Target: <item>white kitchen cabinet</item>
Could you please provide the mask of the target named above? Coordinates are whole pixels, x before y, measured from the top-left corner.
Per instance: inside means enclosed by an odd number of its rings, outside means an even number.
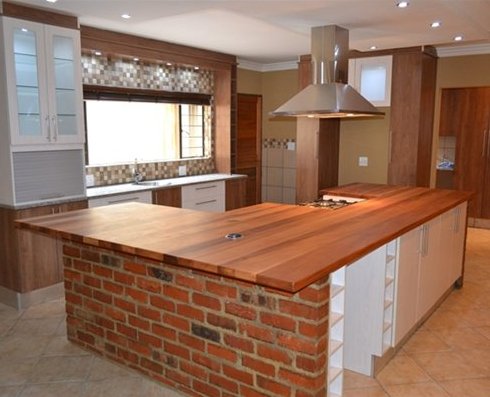
[[[441,236],[440,238],[441,252],[444,256],[446,281],[446,285],[449,286],[457,281],[462,274],[462,269],[465,246],[466,217],[467,207],[466,203],[464,203],[445,213],[441,217]]]
[[[441,254],[445,247],[441,247],[440,243],[441,227],[441,217],[439,216],[422,225],[422,229],[420,255],[418,291],[417,312],[417,320],[421,319],[437,301],[447,289],[445,273],[447,270],[445,262]]]
[[[8,110],[10,122],[10,139],[12,145],[49,145],[52,151],[54,145],[67,144],[82,144],[84,140],[82,113],[81,69],[80,58],[80,31],[6,17],[1,17],[4,52],[6,64],[5,69],[8,97]]]
[[[345,279],[346,267],[344,266],[330,275],[329,323],[328,361],[327,397],[335,397],[342,396],[343,388],[343,372],[344,364],[343,362],[344,352],[343,348],[344,344],[344,322],[345,300]]]
[[[422,227],[418,227],[399,237],[399,246],[397,264],[395,301],[395,312],[394,345],[397,345],[408,333],[417,321],[417,298],[420,252],[420,248]]]
[[[391,86],[392,64],[392,55],[388,56],[357,58],[349,59],[348,83],[353,87],[375,106],[379,106],[386,107],[390,106],[391,100]]]
[[[214,182],[201,183],[182,186],[182,208],[215,212],[225,212],[225,181],[216,181]]]
[[[462,270],[466,228],[466,215],[467,203],[463,203],[458,206],[446,212],[426,223],[406,233],[399,238],[399,246],[395,296],[395,312],[394,345],[399,344],[414,326],[420,321],[462,274]]]
[[[89,208],[125,203],[132,202],[139,202],[143,203],[152,204],[152,192],[148,190],[149,191],[143,191],[128,193],[106,196],[104,197],[92,198],[88,200],[88,204]]]

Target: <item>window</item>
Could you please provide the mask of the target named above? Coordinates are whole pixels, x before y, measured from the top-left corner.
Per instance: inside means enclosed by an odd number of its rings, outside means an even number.
[[[209,97],[193,94],[184,99],[185,94],[165,93],[139,90],[137,95],[129,90],[124,92],[102,91],[99,88],[96,92],[85,90],[84,95],[86,130],[86,138],[87,166],[133,163],[136,159],[140,162],[167,161],[200,157],[204,157],[206,153],[205,149],[206,135],[210,135],[210,112]]]

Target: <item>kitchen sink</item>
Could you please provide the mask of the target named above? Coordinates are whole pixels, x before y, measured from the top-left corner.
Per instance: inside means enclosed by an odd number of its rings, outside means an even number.
[[[154,181],[148,181],[134,182],[133,185],[148,186],[158,187],[161,186],[170,186],[172,183],[170,181],[164,180],[156,180]]]

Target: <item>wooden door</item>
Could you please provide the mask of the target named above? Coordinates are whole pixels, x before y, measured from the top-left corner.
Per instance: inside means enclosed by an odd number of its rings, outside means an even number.
[[[485,191],[484,187],[489,185],[490,172],[485,172],[485,166],[488,159],[488,124],[490,100],[486,99],[490,88],[481,87],[463,88],[452,89],[457,97],[456,105],[454,111],[458,113],[456,147],[456,153],[454,175],[455,187],[460,190],[476,191],[476,196],[470,203],[468,212],[470,217],[481,218],[484,211],[490,218],[490,205],[485,203],[483,197]],[[485,206],[485,211],[481,210]],[[490,195],[486,198],[487,202]]]
[[[481,218],[490,219],[490,87],[482,89],[483,93],[480,98],[482,105],[482,110],[486,113],[483,117],[484,137],[484,141],[485,145],[483,149],[485,152],[484,161],[485,165],[485,169],[483,177],[482,189]]]
[[[248,175],[246,186],[246,205],[253,205],[261,202],[261,152],[262,130],[262,97],[258,95],[244,94],[238,94],[237,111],[237,160],[236,173]]]

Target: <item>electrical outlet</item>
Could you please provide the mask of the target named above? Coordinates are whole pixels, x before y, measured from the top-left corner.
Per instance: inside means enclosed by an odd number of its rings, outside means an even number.
[[[90,174],[87,174],[86,177],[86,187],[91,187],[95,185],[95,182],[94,175]]]
[[[179,176],[186,176],[186,165],[182,165],[178,167],[178,170]]]
[[[359,166],[362,167],[367,167],[368,165],[368,157],[366,156],[359,156],[358,163]]]

